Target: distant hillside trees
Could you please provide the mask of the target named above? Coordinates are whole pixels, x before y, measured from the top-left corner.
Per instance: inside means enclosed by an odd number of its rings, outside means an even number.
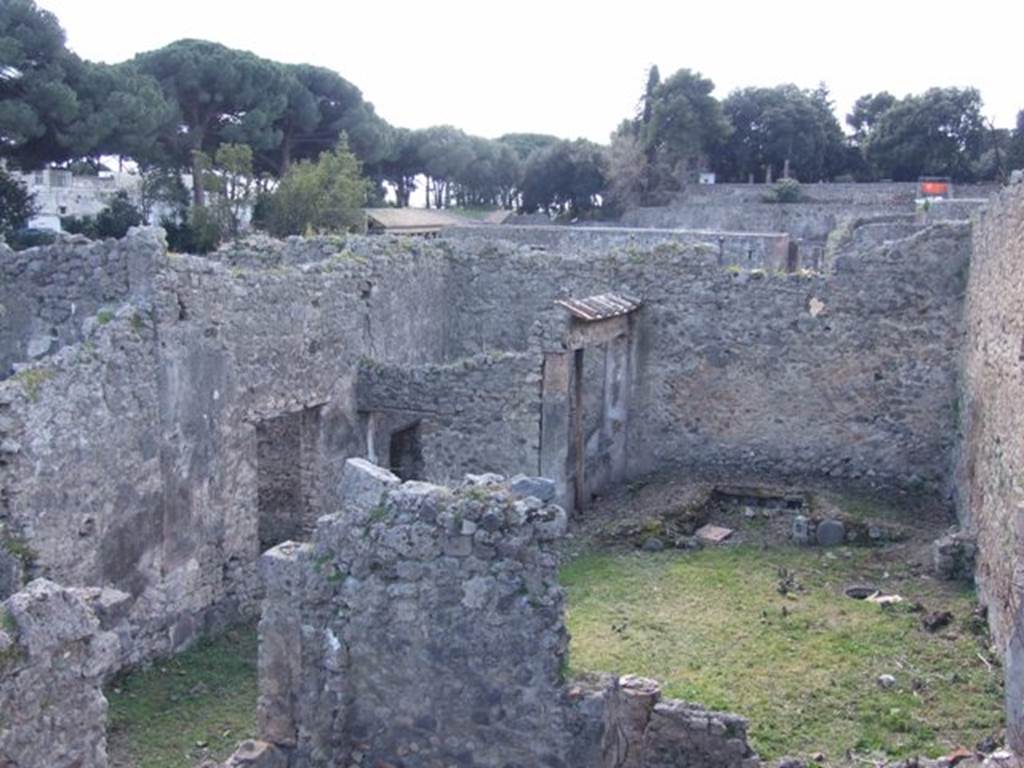
[[[99,167],[101,157],[116,156],[135,161],[144,179],[142,207],[147,214],[159,209],[185,243],[215,244],[219,230],[231,235],[242,227],[242,210],[286,183],[305,189],[291,173],[297,166],[309,177],[326,153],[341,162],[335,149],[342,141],[366,180],[362,189],[373,204],[424,202],[431,207],[502,207],[571,217],[613,214],[630,206],[664,203],[704,172],[712,170],[720,181],[879,179],[913,180],[922,175],[947,175],[958,181],[999,179],[1024,163],[1024,115],[1013,130],[995,130],[983,117],[981,94],[974,88],[938,88],[900,97],[884,91],[861,96],[846,117],[847,134],[837,120],[826,85],[807,90],[792,84],[738,88],[719,100],[710,79],[688,68],[663,77],[656,66],[649,70],[634,113],[622,120],[607,146],[534,133],[511,133],[495,138],[476,137],[448,124],[412,130],[389,125],[355,85],[331,70],[306,64],[284,64],[205,40],[181,40],[115,65],[87,62],[69,50],[58,19],[31,0],[0,0],[0,158],[11,168],[30,170],[53,164]],[[189,193],[182,179],[195,179]]]

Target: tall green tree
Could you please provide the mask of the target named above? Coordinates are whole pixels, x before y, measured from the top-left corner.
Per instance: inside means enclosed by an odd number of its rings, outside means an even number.
[[[474,159],[473,149],[470,137],[462,131],[452,126],[445,125],[431,127],[417,132],[417,150],[426,179],[427,207],[444,208],[450,204],[453,191],[458,179],[464,175],[468,166]]]
[[[923,94],[904,97],[881,114],[865,146],[866,157],[883,176],[897,180],[914,180],[923,175],[944,175],[963,181],[974,179],[973,167],[978,161],[986,141],[986,126],[981,112],[982,102],[979,90],[972,88],[931,88]]]
[[[372,165],[381,162],[391,154],[394,130],[374,112],[373,105],[365,101],[359,89],[332,70],[305,64],[283,66],[286,105],[275,124],[281,136],[280,144],[271,151],[260,154],[268,159],[270,170],[277,176],[285,175],[293,160],[314,158],[336,146],[342,133],[346,134],[351,151],[365,164]]]
[[[288,105],[288,84],[282,67],[247,52],[200,40],[181,40],[157,50],[137,55],[133,62],[138,71],[153,77],[176,108],[175,130],[161,136],[161,147],[167,157],[181,168],[191,168],[195,179],[201,178],[201,170],[196,164],[197,152],[211,153],[222,143],[244,143],[258,151],[275,149],[281,143],[281,132],[276,123]],[[205,198],[202,183],[193,183],[193,203],[202,208]]]
[[[166,130],[174,113],[155,82],[123,65],[107,65],[83,61],[66,49],[63,31],[54,15],[38,8],[32,0],[10,0],[0,5],[0,151],[13,164],[25,168],[108,154],[139,156],[148,151],[161,131]]]
[[[1024,109],[1017,112],[1015,129],[1010,137],[1007,154],[1007,164],[1010,169],[1024,169]]]
[[[280,236],[349,231],[363,227],[363,208],[365,204],[368,188],[367,180],[362,177],[360,162],[349,149],[344,135],[335,150],[322,153],[316,162],[303,160],[293,165],[266,202],[266,227],[271,234]]]
[[[672,193],[679,190],[697,171],[707,168],[716,149],[726,139],[731,129],[713,92],[714,82],[691,70],[682,68],[663,81],[656,65],[648,71],[647,81],[634,118],[625,120],[612,135],[610,178],[611,195],[619,207],[662,202]]]
[[[752,87],[735,90],[723,101],[723,110],[733,126],[733,132],[716,157],[715,167],[726,180],[742,181],[751,176],[756,178],[790,176],[803,181],[815,181],[830,177],[842,171],[842,160],[846,155],[843,134],[829,103],[827,90],[823,85],[813,90],[802,90],[791,83],[768,88]]]
[[[727,138],[730,132],[730,126],[723,113],[720,103],[713,97],[714,82],[688,69],[682,69],[654,87],[649,107],[649,120],[641,125],[639,137],[647,158],[649,171],[656,175],[651,185],[664,188],[681,186],[689,174],[706,167],[712,150]]]
[[[174,129],[176,124],[174,106],[167,101],[156,81],[125,64],[111,65],[82,62],[73,81],[78,97],[78,114],[68,133],[70,146],[75,157],[113,155],[140,158],[152,154],[160,136]]]
[[[388,154],[377,163],[377,170],[381,178],[391,184],[395,192],[397,207],[408,207],[412,193],[417,189],[417,178],[424,171],[418,148],[417,134],[409,129],[399,128],[394,130]]]
[[[607,158],[602,147],[590,141],[579,139],[575,141],[561,141],[532,155],[526,165],[522,186],[522,208],[527,212],[543,211],[573,217],[590,213],[601,205],[601,194],[607,187]]]
[[[33,0],[4,0],[0,5],[0,152],[12,163],[26,169],[40,167],[50,162],[63,161],[73,155],[68,134],[78,114],[78,97],[71,82],[82,63],[66,49],[64,32],[54,14],[37,7]]]
[[[854,104],[852,110],[846,117],[846,122],[854,131],[854,142],[862,147],[870,137],[882,114],[894,106],[898,99],[885,90],[874,94],[866,94],[858,98]]]

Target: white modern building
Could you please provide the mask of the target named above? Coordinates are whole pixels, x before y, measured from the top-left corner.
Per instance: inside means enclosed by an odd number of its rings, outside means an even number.
[[[26,184],[28,190],[34,197],[38,212],[29,222],[29,227],[61,231],[60,219],[64,216],[94,216],[107,206],[119,191],[125,191],[134,204],[139,204],[141,193],[141,179],[137,174],[102,171],[96,176],[73,175],[71,170],[48,168],[33,172],[14,175]]]

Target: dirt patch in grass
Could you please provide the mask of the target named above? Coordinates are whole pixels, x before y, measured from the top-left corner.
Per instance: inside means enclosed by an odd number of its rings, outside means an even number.
[[[962,585],[934,581],[910,561],[908,547],[821,549],[751,543],[749,534],[743,543],[691,552],[594,552],[579,554],[564,566],[562,580],[568,591],[571,673],[635,673],[662,681],[665,694],[749,717],[752,740],[764,758],[824,752],[832,765],[851,765],[866,757],[938,756],[961,744],[969,746],[1002,730],[1002,672],[990,650],[983,622],[976,617],[973,591]],[[843,596],[850,583],[869,583],[906,598],[904,604],[886,608]],[[948,610],[956,617],[952,625],[937,634],[924,631],[914,601],[931,611]],[[882,674],[895,676],[896,684],[885,690],[877,681]]]
[[[238,742],[255,736],[257,689],[257,637],[255,624],[231,629],[221,636],[200,641],[195,647],[173,658],[157,662],[151,668],[121,675],[107,687],[105,693],[110,703],[108,737],[108,750],[112,768],[180,768],[198,765],[207,759],[221,760],[230,756]]]

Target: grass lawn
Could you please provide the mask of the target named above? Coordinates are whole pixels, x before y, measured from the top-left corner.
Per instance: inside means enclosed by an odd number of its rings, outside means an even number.
[[[571,673],[603,672],[634,673],[660,680],[665,694],[749,717],[752,741],[764,759],[823,752],[832,764],[848,762],[847,753],[901,757],[919,754],[938,757],[960,743],[969,747],[1002,728],[1002,671],[988,658],[987,641],[972,619],[973,590],[916,576],[878,549],[829,550],[738,545],[687,553],[584,553],[565,565],[561,576],[568,593]],[[942,632],[929,635],[907,603],[886,609],[842,595],[847,584],[866,582],[925,605],[927,611],[949,610],[955,622]],[[793,599],[779,594],[780,566],[792,573],[803,588]],[[897,684],[885,691],[876,682],[880,674],[893,674]]]
[[[223,760],[233,752],[238,742],[255,735],[257,687],[257,638],[255,625],[232,629],[222,636],[204,640],[181,655],[158,662],[148,669],[122,675],[104,691],[110,703],[108,748],[113,768],[184,768],[195,765],[207,758]]]

